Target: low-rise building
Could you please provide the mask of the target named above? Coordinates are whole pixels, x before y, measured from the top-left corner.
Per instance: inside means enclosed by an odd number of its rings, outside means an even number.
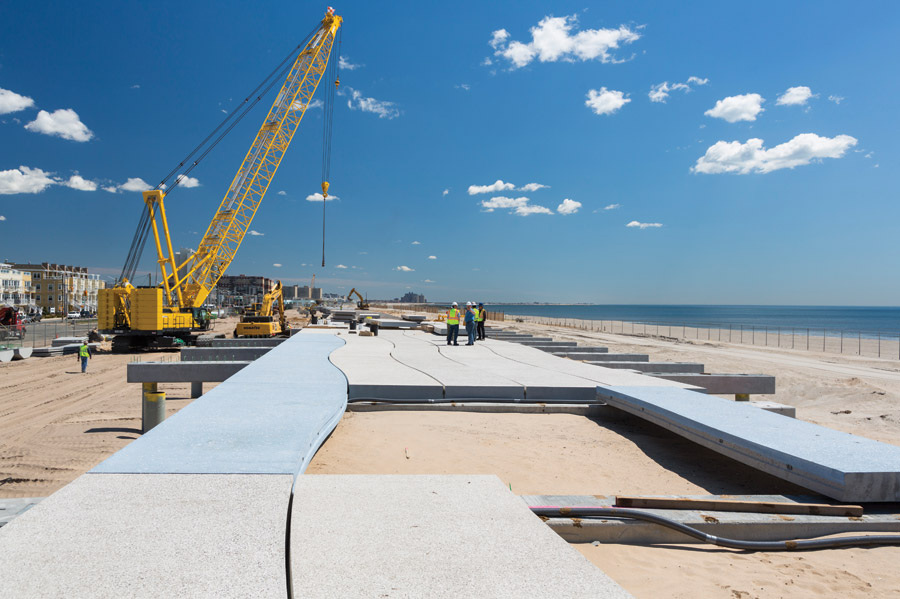
[[[263,301],[263,296],[274,288],[275,282],[267,277],[239,274],[241,275],[224,275],[218,281],[215,295],[218,305],[223,306],[243,307]]]
[[[27,313],[36,311],[37,307],[34,303],[31,273],[15,268],[12,264],[0,263],[0,305],[6,305],[13,306]]]
[[[86,267],[74,266],[44,262],[40,264],[13,264],[12,268],[29,274],[31,281],[31,300],[35,307],[46,313],[67,313],[73,311],[97,312],[97,292],[106,286],[98,274],[89,273]]]

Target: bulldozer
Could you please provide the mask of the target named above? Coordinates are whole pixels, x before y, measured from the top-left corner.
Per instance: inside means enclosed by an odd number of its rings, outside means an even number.
[[[286,321],[282,285],[281,281],[278,281],[273,290],[265,294],[262,302],[254,303],[250,308],[246,309],[234,331],[234,337],[262,337],[285,336],[289,335],[290,327]]]

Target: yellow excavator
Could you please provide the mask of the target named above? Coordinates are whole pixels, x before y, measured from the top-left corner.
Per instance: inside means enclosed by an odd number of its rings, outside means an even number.
[[[358,298],[357,305],[357,309],[362,310],[369,310],[369,305],[360,293],[354,288],[347,294],[347,301],[352,301],[354,294]]]
[[[273,290],[265,294],[261,303],[256,303],[248,310],[242,316],[234,332],[234,337],[271,337],[279,335],[289,335],[290,328],[286,321],[282,284],[279,280]]]
[[[335,91],[339,84],[338,59],[330,60],[337,33],[343,22],[330,7],[318,28],[285,59],[217,128],[154,189],[142,193],[145,207],[123,271],[114,287],[100,291],[98,295],[98,327],[101,333],[114,334],[113,351],[171,347],[196,342],[196,332],[210,329],[210,318],[206,305],[208,297],[232,261],[275,174],[300,122],[311,103],[317,87],[327,72],[334,85],[326,85],[325,159],[323,163],[322,192],[326,200],[329,186],[331,117]],[[184,261],[176,260],[163,200],[261,98],[286,72],[287,76],[196,251]],[[132,283],[142,252],[152,230],[162,282],[158,286],[136,287]]]

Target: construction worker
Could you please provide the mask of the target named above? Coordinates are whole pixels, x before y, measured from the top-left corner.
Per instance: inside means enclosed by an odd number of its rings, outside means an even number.
[[[78,350],[77,356],[77,360],[80,360],[81,364],[81,372],[85,374],[88,362],[88,361],[92,356],[89,344],[85,339]]]
[[[476,334],[477,340],[486,340],[485,329],[486,310],[484,307],[483,303],[479,303],[476,312],[476,323],[477,329]]]
[[[452,302],[451,307],[446,313],[447,333],[447,345],[451,345],[451,339],[453,345],[458,345],[457,339],[459,331],[459,327],[460,313],[457,302]]]
[[[465,316],[465,324],[468,341],[465,345],[474,345],[475,341],[475,307],[473,302],[467,302]]]

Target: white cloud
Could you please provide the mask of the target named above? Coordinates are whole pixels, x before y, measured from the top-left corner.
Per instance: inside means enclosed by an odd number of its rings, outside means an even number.
[[[733,123],[739,121],[755,121],[758,114],[764,110],[760,105],[765,101],[759,94],[753,93],[752,94],[738,95],[725,98],[716,102],[715,107],[705,112],[704,114],[711,117],[724,119],[728,122]]]
[[[142,179],[138,177],[133,178],[128,178],[126,182],[118,187],[119,190],[138,192],[142,192],[151,189],[151,186]]]
[[[514,211],[516,215],[523,216],[527,216],[533,214],[553,214],[553,211],[543,206],[529,204],[516,207]]]
[[[49,173],[37,168],[30,168],[25,166],[21,166],[17,169],[13,169],[0,171],[0,194],[40,193],[50,186],[56,183]]]
[[[789,87],[782,95],[777,98],[776,105],[805,105],[810,98],[818,96],[812,93],[810,88],[806,86]]]
[[[789,141],[769,149],[763,148],[763,139],[753,138],[744,143],[720,141],[708,148],[704,156],[700,157],[691,172],[705,174],[728,173],[744,174],[753,173],[766,173],[785,168],[793,168],[826,158],[839,158],[850,148],[857,144],[857,139],[847,135],[839,135],[833,138],[822,137],[812,133],[798,134]]]
[[[427,283],[435,283],[435,281],[428,279],[426,279],[422,282]]]
[[[255,230],[251,230],[247,233],[251,236],[263,236],[266,234],[262,233],[261,233]]]
[[[662,223],[641,223],[635,220],[634,220],[624,226],[629,227],[635,227],[642,230],[647,229],[656,229],[662,226]]]
[[[582,203],[569,199],[564,199],[562,203],[558,205],[557,212],[564,215],[568,215],[576,213],[582,206]]]
[[[0,114],[6,114],[20,111],[33,106],[34,102],[32,98],[18,94],[10,90],[0,88]]]
[[[479,202],[486,212],[492,212],[496,209],[513,209],[524,206],[529,202],[529,198],[525,197],[514,198],[510,198],[502,196],[498,196],[490,199]]]
[[[506,183],[498,179],[495,183],[483,186],[473,185],[469,186],[468,191],[468,195],[473,195],[485,193],[492,193],[505,190],[510,190],[515,189],[515,185],[512,183]]]
[[[288,195],[287,194],[286,192],[287,191],[281,190],[277,192],[277,195],[284,196]]]
[[[355,64],[350,62],[348,58],[343,57],[345,56],[340,56],[339,59],[339,65],[338,65],[340,69],[353,71],[366,65],[360,64]]]
[[[413,241],[412,243],[411,241],[411,245],[421,245],[421,242],[417,241]]]
[[[586,61],[597,59],[605,63],[618,61],[609,51],[617,49],[622,45],[631,43],[640,38],[640,34],[623,25],[616,29],[588,29],[572,34],[573,30],[577,28],[578,19],[576,15],[560,17],[545,16],[535,27],[530,28],[532,40],[527,43],[516,41],[509,42],[509,34],[505,29],[495,30],[489,43],[495,50],[494,54],[509,61],[513,69],[525,66],[536,58],[542,62],[554,62],[561,61],[573,62],[577,60]]]
[[[613,210],[617,209],[621,207],[621,204],[616,203],[605,206],[603,209],[608,211],[609,210]]]
[[[318,192],[306,196],[306,201],[317,202],[323,202],[323,195]],[[332,201],[341,199],[338,196],[330,195],[330,193],[326,201]]]
[[[335,268],[340,269],[345,269],[349,268],[347,266],[342,264],[337,264]]]
[[[828,95],[828,100],[833,102],[836,104],[840,104],[845,98],[841,96],[835,95]]]
[[[401,113],[394,102],[384,101],[377,100],[373,98],[363,96],[361,92],[350,87],[346,87],[346,93],[350,95],[347,105],[352,110],[359,110],[363,112],[369,112],[377,115],[381,118],[385,118],[389,120],[399,117]]]
[[[585,105],[591,108],[595,114],[601,115],[613,113],[632,100],[626,97],[622,91],[609,90],[605,87],[601,87],[600,90],[590,89],[587,95],[588,99],[585,101]]]
[[[403,265],[399,266],[398,266],[393,269],[394,270],[405,272],[412,272],[416,269],[413,269],[407,266]]]
[[[54,135],[73,141],[84,142],[88,141],[93,137],[93,133],[81,122],[76,112],[71,109],[62,109],[49,113],[44,110],[40,110],[35,120],[25,125],[27,130],[48,135]]]
[[[201,186],[198,179],[182,174],[177,176],[176,181],[179,185],[185,188],[193,188]]]
[[[686,93],[692,91],[691,85],[704,85],[708,83],[708,78],[701,78],[691,75],[685,83],[673,83],[671,84],[667,81],[651,86],[651,90],[648,94],[649,99],[653,102],[664,103],[668,97],[669,92],[677,90],[683,91]]]
[[[282,265],[281,263],[273,263],[273,267],[279,268],[283,266]]]
[[[324,101],[317,99],[313,99],[306,108],[309,109],[315,109],[324,107]],[[304,105],[299,100],[295,100],[291,105],[290,110],[293,111],[300,110]]]
[[[431,255],[427,257],[429,258],[427,259],[432,260],[436,260],[437,258],[436,256],[432,255]]]
[[[472,87],[468,84],[466,83],[462,83],[460,84],[454,85],[454,88],[458,89],[462,89],[465,91],[469,91]]]
[[[117,193],[119,190],[117,186],[115,185],[112,185],[108,186],[103,186],[102,189],[110,193]]]
[[[1,215],[0,216],[0,222],[5,221],[7,220],[5,216]]]
[[[519,188],[519,191],[533,192],[545,188],[549,188],[549,186],[538,183],[529,183]]]
[[[444,190],[443,189],[442,196],[447,196],[450,192],[449,188]]]
[[[658,228],[664,226],[660,223],[643,223],[636,221],[630,221],[625,227],[638,228],[642,230],[649,228]]]
[[[97,183],[83,178],[79,175],[75,174],[70,177],[63,185],[81,191],[96,191],[98,187]]]
[[[481,64],[483,66],[489,66],[493,65],[493,62],[490,57],[485,57]]]
[[[132,84],[134,85],[130,86],[130,89],[140,89],[141,86],[138,84]]]

